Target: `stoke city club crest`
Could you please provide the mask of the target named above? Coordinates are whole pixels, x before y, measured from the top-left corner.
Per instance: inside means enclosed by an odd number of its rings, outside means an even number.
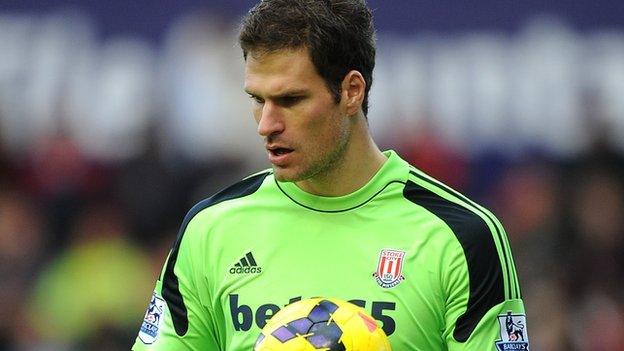
[[[405,256],[405,251],[393,249],[383,249],[380,253],[377,268],[373,275],[377,283],[384,288],[391,288],[396,286],[402,282],[405,278],[402,274],[402,270]]]

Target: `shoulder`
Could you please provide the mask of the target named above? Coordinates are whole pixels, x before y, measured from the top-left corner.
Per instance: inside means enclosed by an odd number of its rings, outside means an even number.
[[[443,221],[452,233],[449,238],[460,245],[455,245],[459,251],[454,257],[461,261],[471,282],[488,282],[494,289],[488,293],[493,301],[501,301],[507,298],[516,298],[520,295],[516,280],[514,265],[507,236],[501,223],[491,212],[462,194],[420,171],[412,167],[403,195],[410,201],[424,208]],[[478,285],[472,285],[470,289],[476,289]]]
[[[183,237],[193,240],[200,239],[204,235],[198,235],[206,230],[214,218],[222,218],[229,213],[232,212],[232,208],[253,206],[253,202],[251,198],[269,185],[275,183],[270,181],[272,174],[272,170],[265,170],[249,176],[223,189],[211,196],[195,204],[186,214],[179,228],[175,246],[179,246]]]
[[[248,197],[258,192],[265,182],[267,178],[272,176],[272,171],[268,169],[249,176],[236,183],[197,203],[189,210],[183,221],[182,229],[192,220],[200,214],[221,204],[236,201],[243,201]]]
[[[415,168],[410,168],[408,179],[402,194],[407,200],[424,208],[440,219],[450,228],[457,240],[461,243],[465,250],[478,248],[483,249],[487,247],[494,248],[499,245],[496,241],[503,241],[504,231],[500,222],[490,211],[470,199],[464,195]],[[494,255],[498,256],[495,249]]]

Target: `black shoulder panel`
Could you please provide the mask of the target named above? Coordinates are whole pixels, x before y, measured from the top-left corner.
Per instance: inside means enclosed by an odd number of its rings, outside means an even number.
[[[495,243],[490,230],[486,223],[480,216],[461,206],[443,198],[431,191],[409,180],[403,191],[403,196],[411,202],[423,207],[445,222],[451,229],[462,246],[467,262],[470,286],[468,303],[466,312],[457,319],[453,337],[460,342],[466,342],[479,322],[490,308],[504,301],[504,283],[502,269]]]
[[[176,333],[180,336],[185,335],[188,329],[188,320],[187,309],[180,291],[178,279],[174,272],[174,268],[176,263],[180,245],[187,226],[194,216],[204,209],[227,200],[243,197],[252,194],[258,190],[269,172],[264,172],[245,179],[219,192],[211,197],[200,202],[192,208],[185,217],[178,234],[177,238],[169,256],[163,278],[162,295],[166,302],[171,312],[172,319]]]

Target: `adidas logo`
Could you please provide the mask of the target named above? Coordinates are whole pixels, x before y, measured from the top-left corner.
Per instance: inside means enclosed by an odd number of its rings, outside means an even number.
[[[240,261],[235,264],[229,271],[230,274],[246,274],[250,273],[255,274],[261,273],[262,268],[258,266],[251,252],[248,252],[244,257],[240,259]]]

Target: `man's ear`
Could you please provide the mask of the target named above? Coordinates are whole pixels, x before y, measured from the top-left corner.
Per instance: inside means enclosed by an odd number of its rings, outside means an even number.
[[[349,116],[357,114],[361,110],[365,94],[366,84],[364,78],[360,72],[356,70],[349,71],[342,82],[342,100],[346,109],[346,112]]]

